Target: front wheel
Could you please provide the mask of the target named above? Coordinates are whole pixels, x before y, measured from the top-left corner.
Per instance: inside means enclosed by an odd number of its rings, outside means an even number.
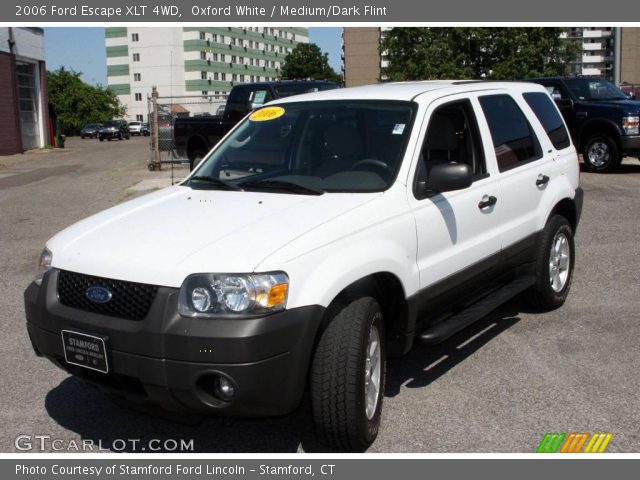
[[[597,172],[609,172],[615,169],[621,162],[622,158],[620,155],[618,147],[615,141],[610,136],[599,134],[589,138],[585,143],[583,154],[585,168],[590,171]]]
[[[535,261],[535,269],[536,283],[528,292],[530,302],[534,307],[544,311],[556,309],[563,305],[568,295],[572,283],[575,260],[575,250],[573,234],[573,230],[565,216],[555,215],[550,218],[541,234]]]
[[[311,401],[315,426],[323,442],[334,448],[350,451],[364,451],[371,445],[377,436],[380,424],[385,382],[386,354],[383,317],[378,302],[369,296],[354,300],[337,313],[321,336],[313,358],[310,377]]]

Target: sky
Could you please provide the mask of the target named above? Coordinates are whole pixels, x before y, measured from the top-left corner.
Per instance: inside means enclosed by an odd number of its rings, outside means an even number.
[[[85,82],[95,85],[99,84],[106,85],[107,81],[106,70],[106,56],[104,40],[104,28],[72,27],[51,27],[45,29],[45,46],[47,69],[56,70],[62,66],[67,69],[82,72],[82,78]],[[319,45],[322,51],[329,53],[329,63],[336,72],[340,73],[341,61],[341,28],[335,27],[318,27],[309,29],[310,41]]]

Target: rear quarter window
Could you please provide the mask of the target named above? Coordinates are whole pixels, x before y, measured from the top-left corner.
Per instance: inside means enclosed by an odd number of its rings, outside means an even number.
[[[523,93],[524,99],[531,108],[542,125],[554,147],[558,150],[566,148],[570,146],[570,138],[561,116],[549,96],[541,92]]]

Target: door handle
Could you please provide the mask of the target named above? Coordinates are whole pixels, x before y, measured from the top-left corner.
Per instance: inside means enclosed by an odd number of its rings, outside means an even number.
[[[482,210],[489,207],[494,206],[497,202],[497,198],[494,196],[484,195],[478,205],[478,208]]]
[[[540,187],[547,184],[548,183],[550,179],[549,176],[541,174],[537,176],[536,182],[536,186]]]

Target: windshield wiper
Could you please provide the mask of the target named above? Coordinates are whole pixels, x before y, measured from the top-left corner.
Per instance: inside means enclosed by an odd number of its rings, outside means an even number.
[[[293,193],[297,193],[311,195],[321,195],[325,193],[324,190],[307,186],[293,182],[282,180],[263,179],[265,180],[244,181],[237,185],[243,188],[270,189],[274,190],[289,191]]]
[[[193,180],[198,181],[219,187],[225,188],[226,190],[242,191],[242,188],[238,186],[225,181],[213,176],[194,176],[189,179],[190,184]]]

